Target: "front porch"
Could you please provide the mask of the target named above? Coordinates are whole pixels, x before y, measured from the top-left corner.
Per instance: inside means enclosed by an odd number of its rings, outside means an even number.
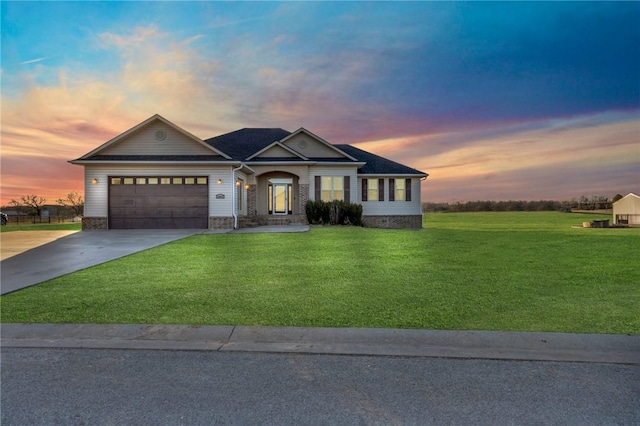
[[[308,225],[304,206],[309,199],[309,184],[301,182],[297,175],[282,171],[273,171],[256,177],[255,184],[246,184],[247,209],[245,215],[238,216],[238,228],[249,228],[263,226]]]

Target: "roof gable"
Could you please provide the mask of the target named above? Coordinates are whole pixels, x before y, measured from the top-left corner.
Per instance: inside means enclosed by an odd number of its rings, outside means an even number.
[[[274,158],[282,159],[303,160],[307,160],[309,159],[284,145],[279,142],[275,142],[254,154],[248,157],[247,160],[258,159],[258,158],[265,159],[276,159]]]
[[[337,159],[348,159],[353,161],[357,161],[357,159],[344,152],[335,146],[304,128],[300,128],[280,141],[284,145],[308,158]]]
[[[636,201],[640,200],[640,196],[639,196],[634,193],[630,193],[625,196],[621,198],[612,204],[622,203],[620,202],[638,202]]]
[[[90,152],[81,157],[80,160],[90,159],[97,156],[119,156],[169,155],[217,155],[230,160],[228,155],[208,145],[195,136],[157,114],[112,139]]]

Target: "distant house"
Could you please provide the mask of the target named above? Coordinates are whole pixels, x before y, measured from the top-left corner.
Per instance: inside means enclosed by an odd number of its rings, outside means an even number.
[[[613,216],[614,224],[625,225],[640,226],[640,196],[630,192],[629,194],[613,203]]]
[[[333,145],[302,127],[293,133],[279,128],[246,128],[205,140],[200,139],[157,114],[70,163],[85,166],[85,203],[83,229],[182,228],[233,228],[272,224],[307,223],[304,206],[308,200],[342,200],[362,204],[364,226],[390,228],[421,228],[421,181],[428,177],[425,173],[349,145]]]

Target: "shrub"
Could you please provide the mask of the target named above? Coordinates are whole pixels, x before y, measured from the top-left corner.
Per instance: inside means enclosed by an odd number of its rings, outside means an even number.
[[[307,218],[310,224],[350,225],[362,226],[362,205],[338,200],[327,202],[320,200],[316,201],[308,201],[305,206]]]

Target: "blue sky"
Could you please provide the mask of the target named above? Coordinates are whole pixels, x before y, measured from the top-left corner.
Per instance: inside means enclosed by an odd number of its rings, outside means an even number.
[[[35,192],[52,200],[82,188],[82,168],[65,163],[157,113],[204,139],[243,127],[282,127],[291,131],[303,126],[333,143],[350,143],[429,173],[422,192],[425,201],[460,201],[482,199],[569,199],[583,195],[612,195],[640,191],[640,2],[595,2],[43,2],[1,2],[2,53],[2,201]]]

